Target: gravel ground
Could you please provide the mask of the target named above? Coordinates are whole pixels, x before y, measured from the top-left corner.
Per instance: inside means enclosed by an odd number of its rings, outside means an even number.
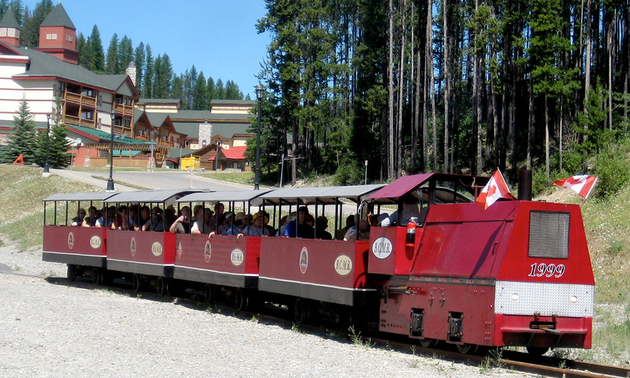
[[[337,340],[285,329],[277,325],[264,324],[253,319],[245,320],[231,315],[205,311],[187,306],[187,302],[171,298],[162,301],[130,296],[111,289],[56,284],[46,280],[47,275],[65,277],[65,265],[41,262],[41,251],[19,252],[5,242],[0,251],[0,377],[58,377],[81,376],[152,377],[175,376],[198,377],[390,377],[516,377],[522,374],[496,369],[484,372],[479,368],[372,347],[367,348]]]

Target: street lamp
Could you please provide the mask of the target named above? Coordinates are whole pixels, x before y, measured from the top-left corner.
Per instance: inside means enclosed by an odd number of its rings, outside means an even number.
[[[256,88],[256,92],[258,103],[257,133],[256,158],[255,183],[254,190],[259,190],[260,161],[260,137],[261,129],[260,131],[261,123],[261,102],[263,98],[264,94],[264,88],[260,83]]]
[[[110,147],[110,167],[109,178],[107,184],[107,191],[114,191],[113,170],[113,163],[114,159],[113,154],[114,130],[114,120],[115,114],[113,109],[112,107],[111,116],[111,124]]]
[[[50,125],[50,121],[51,115],[49,112],[47,115],[47,132],[46,137],[47,135],[46,144],[46,159],[43,173],[45,174],[49,174],[49,145]]]

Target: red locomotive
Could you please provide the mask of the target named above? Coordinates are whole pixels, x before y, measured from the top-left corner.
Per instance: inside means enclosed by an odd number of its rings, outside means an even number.
[[[44,225],[44,260],[68,263],[69,278],[86,273],[99,283],[104,275],[131,275],[135,291],[149,281],[163,294],[171,282],[202,289],[210,299],[220,293],[232,299],[238,309],[254,302],[271,301],[289,305],[298,323],[311,315],[343,317],[352,322],[364,321],[378,324],[379,331],[410,336],[426,347],[440,341],[455,345],[463,353],[480,347],[521,346],[538,355],[551,347],[591,348],[594,280],[579,206],[519,200],[500,201],[482,211],[473,201],[488,177],[428,173],[400,178],[388,185],[285,189],[265,191],[191,193],[187,191],[120,193],[55,195],[44,200],[55,203],[54,225]],[[62,201],[68,209],[69,202],[97,201],[135,206],[140,204],[183,205],[226,205],[233,217],[238,207],[245,215],[259,212],[262,219],[276,219],[265,227],[283,230],[274,236],[183,234],[69,226],[67,209],[65,225],[57,225],[57,203]],[[340,229],[345,214],[356,214],[354,232],[347,240],[325,240],[326,219],[334,218],[334,230]],[[311,230],[302,217],[312,213],[320,220]],[[296,217],[286,232],[279,223],[283,215]]]

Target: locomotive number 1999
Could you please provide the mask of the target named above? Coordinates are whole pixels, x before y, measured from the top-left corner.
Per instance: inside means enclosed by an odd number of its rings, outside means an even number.
[[[528,276],[533,277],[543,277],[541,276],[560,278],[564,274],[566,269],[564,264],[560,264],[556,265],[556,264],[535,263],[531,265],[531,270]]]

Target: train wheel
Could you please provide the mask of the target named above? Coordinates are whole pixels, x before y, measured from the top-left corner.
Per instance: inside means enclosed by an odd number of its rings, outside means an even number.
[[[213,303],[214,300],[215,302],[215,289],[214,285],[208,284],[207,283],[204,290],[204,294],[205,300],[207,303]]]
[[[244,309],[247,308],[248,301],[248,297],[247,296],[243,291],[242,289],[238,288],[234,291],[234,305],[236,310],[239,311]]]
[[[459,352],[463,354],[474,353],[476,352],[477,348],[477,346],[473,344],[469,344],[465,343],[466,344],[456,344],[456,346]]]
[[[135,292],[139,292],[141,289],[141,279],[140,275],[136,274],[133,274],[132,283],[133,291]]]
[[[77,277],[77,268],[75,265],[69,264],[67,266],[67,277],[69,281],[75,281]]]
[[[527,346],[526,349],[530,355],[535,356],[541,356],[547,352],[548,350],[549,352],[549,347],[533,347]]]
[[[92,271],[92,280],[95,285],[102,285],[103,283],[103,279],[104,279],[102,271],[98,268],[94,268]]]
[[[169,289],[167,280],[163,277],[157,277],[156,288],[158,296],[163,296],[168,295],[168,291]]]
[[[296,298],[293,308],[294,322],[298,325],[302,324],[306,319],[307,317],[307,309],[304,300],[300,298]]]
[[[423,339],[419,340],[420,345],[425,348],[430,348],[436,345],[437,344],[436,340],[428,338]]]

